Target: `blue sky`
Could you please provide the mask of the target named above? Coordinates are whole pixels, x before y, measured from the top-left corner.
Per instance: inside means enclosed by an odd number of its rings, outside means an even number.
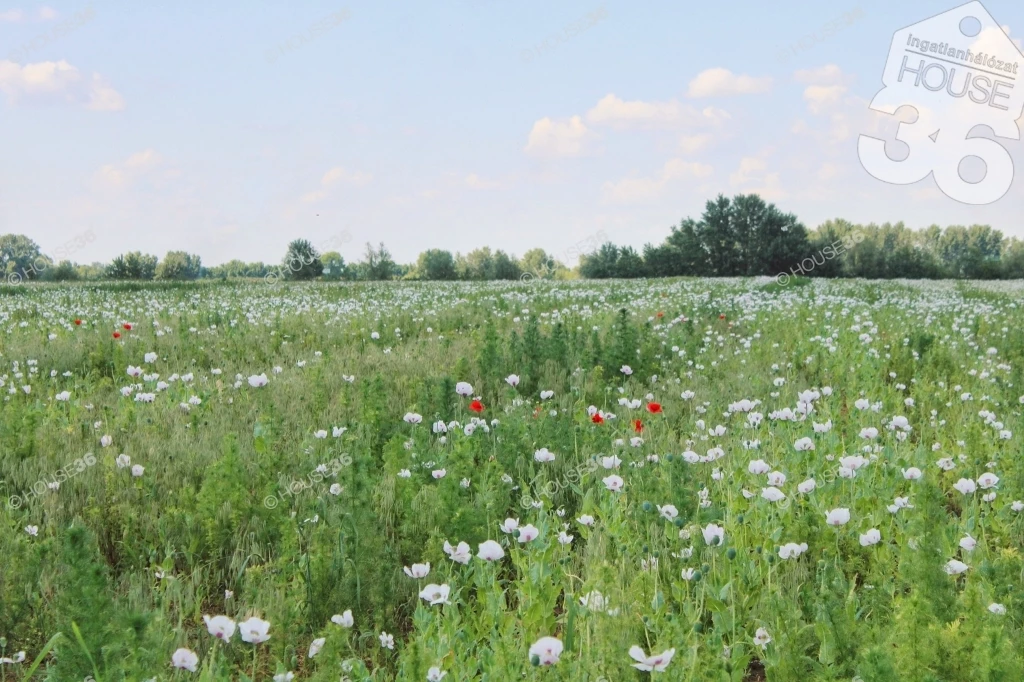
[[[110,3],[81,1],[0,5],[0,232],[27,233],[49,252],[90,229],[96,238],[71,256],[78,262],[105,261],[126,250],[188,250],[212,265],[234,258],[277,262],[293,237],[326,243],[346,231],[352,238],[340,249],[347,260],[358,259],[366,241],[384,242],[400,262],[410,262],[427,247],[464,252],[486,245],[519,254],[538,246],[574,265],[566,250],[600,232],[618,244],[658,243],[681,218],[699,215],[705,201],[720,193],[758,192],[812,227],[833,216],[860,222],[904,221],[910,226],[983,223],[1024,238],[1024,172],[1001,200],[984,206],[961,204],[940,192],[931,178],[904,187],[871,178],[857,159],[858,134],[894,135],[894,118],[870,111],[895,31],[957,6],[923,1],[730,3],[628,2],[617,0],[436,0],[430,3],[338,1],[289,3]],[[984,5],[1013,40],[1024,36],[1024,2],[989,0]],[[1004,140],[1018,170],[1024,165],[1024,142]]]

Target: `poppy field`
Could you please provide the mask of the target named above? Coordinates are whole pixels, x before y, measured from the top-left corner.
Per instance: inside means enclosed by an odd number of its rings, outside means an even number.
[[[0,680],[269,680],[708,681],[808,680],[1013,681],[1024,680],[1024,423],[1024,287],[1022,283],[790,280],[761,279],[451,283],[256,283],[35,285],[0,290]]]

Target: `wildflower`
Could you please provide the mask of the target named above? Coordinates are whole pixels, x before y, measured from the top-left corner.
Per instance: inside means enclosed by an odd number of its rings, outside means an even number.
[[[633,371],[631,367],[627,365],[623,365],[620,369],[620,372],[625,375],[628,376],[632,375]]]
[[[256,617],[250,617],[249,619],[238,624],[242,640],[249,643],[258,644],[266,641],[270,638],[269,631],[270,623]]]
[[[986,472],[977,479],[977,485],[983,489],[989,489],[995,487],[999,481],[999,477],[990,472]]]
[[[510,374],[505,380],[511,387],[515,388],[520,382],[520,377],[514,374]]]
[[[807,494],[814,491],[816,487],[816,481],[812,478],[804,481],[798,484],[797,488],[800,493]]]
[[[583,514],[577,520],[581,525],[586,526],[591,526],[595,523],[595,519],[592,515]]]
[[[393,635],[389,634],[384,631],[382,631],[378,637],[382,648],[385,648],[390,650],[394,650],[394,639]]]
[[[618,469],[621,463],[621,459],[614,455],[610,456],[601,458],[601,466],[606,469]]]
[[[199,660],[197,654],[186,648],[178,648],[172,655],[171,662],[173,667],[191,672],[196,672]]]
[[[655,402],[650,402],[647,406],[648,412],[652,414],[657,414],[662,412],[662,404]]]
[[[505,553],[499,544],[492,540],[488,540],[479,544],[478,558],[488,561],[497,561],[504,557]]]
[[[481,413],[485,409],[483,403],[479,400],[474,400],[469,404],[468,409],[477,413]]]
[[[331,616],[331,622],[339,626],[345,628],[350,628],[354,626],[354,621],[351,610],[346,610],[343,614]]]
[[[620,477],[616,475],[612,475],[602,479],[603,483],[609,491],[616,492],[620,492],[624,486],[624,480]]]
[[[997,603],[992,603],[986,608],[992,613],[998,615],[1005,615],[1007,610],[1005,606],[1001,604]]]
[[[779,555],[781,559],[797,558],[803,553],[807,551],[808,547],[807,543],[788,543],[783,545],[779,549]]]
[[[955,559],[952,559],[944,565],[945,572],[949,575],[958,575],[968,570],[969,566]]]
[[[531,661],[536,665],[553,665],[558,663],[563,649],[563,645],[561,641],[554,637],[541,637],[529,648],[529,654]]]
[[[209,633],[214,636],[226,642],[229,642],[235,631],[236,627],[235,622],[228,617],[222,615],[211,617],[204,614],[204,619]]]
[[[767,631],[763,628],[757,628],[753,641],[756,646],[760,646],[764,649],[766,649],[768,644],[772,641],[772,639]]]
[[[467,397],[473,394],[473,386],[466,382],[458,382],[455,389],[457,394],[464,397]]]
[[[702,529],[702,533],[706,544],[712,546],[724,544],[724,528],[720,527],[712,522]]]
[[[534,457],[535,461],[543,463],[544,462],[551,462],[555,460],[556,456],[546,448],[542,448],[534,452]]]
[[[966,478],[961,478],[952,486],[958,491],[965,495],[967,495],[975,492],[977,487],[974,481]]]
[[[761,497],[771,502],[778,502],[786,498],[786,495],[780,490],[773,486],[762,489]]]
[[[795,441],[794,446],[795,450],[800,451],[810,451],[815,449],[815,445],[811,439],[807,437],[797,439],[799,440]]]
[[[661,515],[668,521],[673,521],[678,515],[678,510],[674,505],[668,504],[663,506],[658,506],[658,510]]]
[[[420,424],[422,421],[422,416],[416,413],[410,412],[404,415],[403,419],[406,423],[415,424]]]
[[[39,528],[35,525],[26,525],[24,529],[28,535],[33,537],[37,537]]]
[[[446,476],[446,469],[439,469],[431,471],[433,479],[440,480]]]
[[[469,563],[471,557],[470,552],[470,546],[465,542],[459,542],[458,546],[454,547],[447,541],[444,542],[444,550],[452,561],[466,565]]]
[[[507,518],[506,520],[499,525],[499,529],[506,534],[510,534],[517,530],[518,526],[518,519]]]
[[[250,386],[256,388],[266,386],[268,383],[268,379],[265,373],[251,376],[247,379]]]
[[[632,666],[640,671],[651,672],[663,672],[671,661],[675,653],[675,649],[671,648],[659,654],[647,656],[640,646],[635,645],[630,648],[629,653],[630,657],[637,662]]]
[[[834,526],[839,526],[844,525],[850,521],[850,511],[846,508],[837,508],[828,512],[826,516],[826,524]]]
[[[917,480],[921,478],[923,474],[921,470],[915,467],[909,467],[911,468],[902,470],[903,477],[907,480]]]
[[[449,604],[450,587],[446,585],[427,584],[419,594],[419,597],[430,603],[430,605]]]
[[[430,566],[429,561],[425,563],[415,563],[410,567],[404,567],[404,571],[407,576],[411,578],[418,579],[425,577],[430,572]]]
[[[133,477],[139,477],[143,476],[145,470],[143,466],[136,464],[131,467],[131,473]]]
[[[317,638],[312,641],[309,648],[308,653],[308,658],[314,658],[321,650],[326,642],[326,638]]]
[[[968,534],[963,537],[959,542],[959,546],[966,551],[969,552],[974,550],[978,542],[973,537]]]
[[[860,535],[859,541],[862,546],[867,547],[878,543],[881,539],[881,535],[879,529],[870,529],[865,533]]]
[[[536,539],[539,535],[539,530],[531,524],[527,524],[519,529],[518,541],[521,543],[525,543]]]
[[[767,474],[772,468],[763,460],[751,460],[748,465],[748,472],[755,475],[760,475]]]
[[[428,669],[427,678],[427,682],[440,682],[448,673],[439,669],[441,668],[434,666]]]

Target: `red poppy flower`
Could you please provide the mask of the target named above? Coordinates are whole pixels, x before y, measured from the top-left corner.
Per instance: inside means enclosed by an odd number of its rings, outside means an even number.
[[[724,320],[726,317],[726,315],[724,314],[720,314],[719,319],[720,319]]]
[[[82,324],[82,320],[80,319],[76,319],[74,322],[75,325],[80,325]]]
[[[470,410],[479,413],[484,410],[484,406],[481,401],[477,400],[473,400],[468,406]]]
[[[660,403],[652,402],[647,404],[647,409],[650,413],[655,414],[662,412],[662,407]]]
[[[591,420],[595,424],[600,424],[604,423],[604,420],[600,414],[596,413],[592,416]]]
[[[642,421],[640,419],[636,419],[633,423],[634,431],[637,433],[642,433],[643,429]]]
[[[122,336],[121,335],[120,333],[115,331],[114,333],[113,331],[113,337],[114,339],[118,339]]]
[[[664,312],[660,311],[659,310],[656,314],[656,317],[659,318],[659,319],[664,317]]]
[[[132,329],[132,325],[128,323],[124,323],[122,327],[126,330],[130,330]]]

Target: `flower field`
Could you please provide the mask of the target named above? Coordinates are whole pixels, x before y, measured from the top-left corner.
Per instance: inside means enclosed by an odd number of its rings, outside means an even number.
[[[474,680],[505,681],[740,680],[985,681],[1024,679],[1024,423],[1024,285],[1020,282],[873,282],[752,279],[501,283],[45,285],[0,290],[0,680]]]

